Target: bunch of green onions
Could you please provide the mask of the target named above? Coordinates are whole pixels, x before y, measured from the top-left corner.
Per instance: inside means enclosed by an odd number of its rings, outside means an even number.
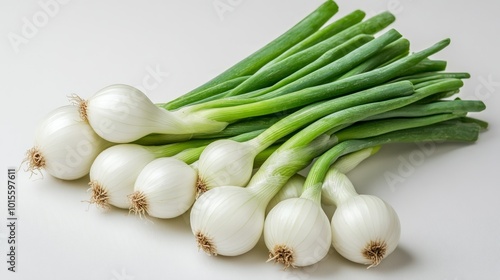
[[[339,8],[332,0],[326,2],[278,38],[203,85],[167,103],[155,104],[137,89],[127,85],[112,85],[101,90],[87,100],[75,95],[70,98],[72,105],[56,109],[42,121],[36,134],[35,146],[27,151],[27,169],[36,174],[41,168],[54,177],[70,181],[89,175],[90,196],[89,202],[103,208],[124,208],[139,215],[165,219],[177,217],[191,209],[191,228],[199,248],[210,255],[238,256],[251,250],[263,234],[270,259],[289,267],[309,266],[320,261],[332,246],[343,256],[355,262],[376,266],[396,248],[399,240],[400,224],[395,210],[380,198],[356,193],[346,174],[364,159],[374,154],[382,145],[399,142],[452,141],[469,143],[476,141],[481,130],[487,127],[487,122],[468,117],[468,113],[481,111],[486,108],[482,101],[454,99],[469,74],[445,72],[446,62],[429,58],[449,45],[450,39],[445,39],[426,49],[410,54],[410,42],[394,29],[381,32],[396,19],[387,11],[365,20],[363,11],[357,10],[339,19],[327,23]],[[322,208],[321,202],[338,206],[330,222]]]

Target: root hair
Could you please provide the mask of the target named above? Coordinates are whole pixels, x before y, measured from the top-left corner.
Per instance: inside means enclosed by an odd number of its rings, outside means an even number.
[[[130,213],[132,212],[141,217],[145,216],[148,210],[148,204],[146,195],[141,191],[135,191],[135,192],[129,195],[128,195],[131,205],[129,212]]]
[[[274,246],[273,250],[269,252],[269,258],[267,262],[273,261],[276,263],[280,263],[284,265],[284,270],[285,270],[290,267],[291,267],[295,268],[294,261],[294,257],[293,250],[287,246],[285,245],[278,245]]]
[[[201,232],[197,232],[195,235],[199,249],[203,250],[207,255],[213,256],[217,256],[217,252],[215,246],[212,241],[212,240],[202,233]]]
[[[208,191],[208,187],[206,181],[201,178],[198,176],[196,184],[196,199],[204,193]]]
[[[71,104],[78,107],[80,116],[83,121],[88,122],[88,116],[87,112],[88,108],[88,101],[83,99],[79,96],[76,94],[72,94],[68,96],[68,98]]]
[[[45,159],[39,148],[35,146],[36,147],[30,148],[32,149],[27,150],[25,159],[23,160],[21,164],[27,163],[27,167],[26,171],[31,172],[30,177],[35,174],[43,174],[39,171],[44,168],[46,164]]]
[[[370,268],[375,267],[380,264],[380,263],[383,259],[385,256],[387,248],[387,245],[385,241],[378,241],[380,240],[375,241],[371,240],[365,247],[362,252],[363,256],[368,260],[370,265],[366,268]]]
[[[109,209],[110,208],[109,201],[109,197],[106,189],[98,182],[94,180],[92,180],[88,183],[90,187],[88,190],[91,191],[91,196],[90,201],[86,201],[90,204],[95,204],[97,207],[105,209]]]

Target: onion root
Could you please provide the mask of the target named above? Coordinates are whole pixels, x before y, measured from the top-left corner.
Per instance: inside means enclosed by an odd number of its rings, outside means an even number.
[[[365,247],[362,253],[364,257],[368,260],[370,264],[367,268],[375,267],[376,266],[380,264],[380,263],[383,259],[385,255],[387,247],[387,244],[383,241],[370,241]]]
[[[198,177],[196,184],[196,198],[197,198],[204,193],[208,191],[208,188],[206,183],[202,178]]]
[[[105,209],[109,209],[109,197],[106,189],[102,187],[102,185],[98,182],[94,180],[93,180],[89,182],[89,184],[90,188],[88,189],[92,192],[91,194],[91,198],[89,202],[90,204],[94,204],[99,207]]]
[[[293,251],[292,249],[285,245],[276,245],[273,250],[274,251],[270,251],[269,256],[269,260],[268,258],[267,262],[275,260],[273,261],[276,263],[282,263],[284,266],[284,270],[285,270],[290,267],[295,268],[294,262]]]
[[[37,147],[33,147],[26,152],[26,157],[23,161],[23,163],[26,162],[28,166],[26,171],[27,171],[31,172],[31,176],[32,175],[36,173],[45,167],[46,161],[45,163],[45,159],[40,151]]]
[[[88,116],[87,112],[88,106],[88,101],[82,98],[76,94],[71,94],[73,95],[68,96],[68,98],[71,104],[78,107],[80,116],[83,121],[88,122]]]
[[[211,256],[217,256],[217,252],[215,247],[211,240],[201,232],[197,232],[195,236],[196,236],[198,247],[198,248],[203,250],[206,253]]]
[[[140,191],[136,191],[128,196],[129,200],[130,200],[131,206],[129,212],[133,212],[138,215],[142,218],[147,213],[148,209],[148,203],[146,197],[144,193]]]

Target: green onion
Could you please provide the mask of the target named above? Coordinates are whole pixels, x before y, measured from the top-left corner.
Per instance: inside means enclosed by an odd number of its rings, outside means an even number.
[[[227,96],[232,96],[269,86],[276,82],[300,69],[311,62],[327,53],[329,49],[335,48],[346,41],[348,41],[347,36],[343,36],[336,40],[329,39],[326,44],[324,43],[318,47],[314,45],[324,37],[330,37],[362,20],[364,13],[360,11],[356,11],[336,21],[330,25],[316,32],[284,53],[269,64],[261,68],[250,78],[231,91]]]
[[[237,106],[203,110],[198,113],[204,117],[218,121],[233,121],[248,117],[270,114],[289,109],[302,105],[308,104],[325,99],[343,95],[368,88],[387,81],[394,77],[401,71],[416,64],[425,58],[443,49],[451,42],[448,38],[420,52],[415,53],[383,67],[372,70],[368,72],[330,83],[318,86],[308,88],[273,98],[249,104],[245,104]]]
[[[401,38],[388,45],[380,51],[373,57],[367,60],[354,68],[337,79],[342,79],[369,71],[374,69],[386,63],[395,61],[407,55],[409,51],[409,42],[406,38]]]
[[[303,50],[313,46],[327,39],[352,26],[362,21],[366,14],[360,10],[355,10],[347,15],[333,22],[317,31],[309,36],[309,37],[298,43],[286,51],[274,60],[271,62],[275,63],[296,53]]]
[[[320,42],[315,45],[294,54],[296,56],[302,53],[307,56],[307,61],[312,61],[318,58],[323,53],[329,50],[332,46],[336,46],[352,38],[357,35],[362,34],[374,34],[382,30],[393,22],[394,22],[395,18],[390,12],[383,12],[365,21],[361,22],[342,31],[327,39]],[[285,55],[286,59],[290,59],[292,56]],[[278,61],[282,61],[283,57],[278,59]]]
[[[186,99],[189,97],[221,83],[240,77],[250,75],[254,73],[263,66],[299,42],[303,40],[316,31],[338,11],[338,7],[335,2],[328,0],[306,17],[286,32],[265,46],[225,71],[213,79],[169,103],[168,107],[178,108],[189,103],[183,100],[189,100],[188,102],[192,102],[192,100]]]
[[[198,167],[198,184],[197,189],[200,194],[210,189],[223,185],[246,185],[252,173],[254,160],[256,155],[280,139],[301,128],[327,115],[354,107],[360,105],[393,98],[408,95],[413,93],[413,85],[409,82],[402,81],[402,82],[384,85],[324,102],[320,102],[303,108],[282,119],[251,140],[240,143],[226,140],[216,141],[207,146],[207,147],[200,156]]]
[[[168,110],[178,109],[180,107],[188,105],[196,104],[200,102],[208,99],[215,96],[225,95],[225,93],[233,89],[242,83],[251,76],[241,76],[217,84],[204,90],[200,91],[195,94],[188,95],[184,95],[181,99],[177,99],[167,103],[162,106],[164,108]]]
[[[377,115],[367,118],[367,120],[379,119],[383,118],[406,117],[415,117],[432,115],[436,114],[451,113],[459,114],[467,112],[479,112],[485,109],[485,105],[482,101],[460,100],[446,101],[444,100],[426,104],[414,104]]]
[[[431,141],[438,142],[446,141],[469,142],[473,142],[477,140],[480,129],[480,126],[474,123],[466,123],[459,121],[455,121],[442,123],[416,128],[412,128],[388,133],[364,139],[344,141],[338,144],[320,157],[311,168],[311,170],[304,186],[304,189],[311,188],[321,183],[330,165],[338,158],[346,154],[370,147],[391,143],[400,143],[423,142]],[[320,196],[320,192],[316,191],[316,196]]]
[[[325,257],[332,246],[344,257],[355,262],[376,266],[396,248],[400,235],[400,220],[391,206],[378,197],[357,193],[346,173],[386,144],[435,141],[474,142],[489,123],[467,116],[485,109],[485,104],[477,100],[450,99],[463,87],[463,80],[471,76],[465,72],[444,72],[448,62],[429,58],[451,44],[448,38],[418,52],[410,52],[410,42],[394,29],[375,35],[396,20],[393,14],[386,11],[364,21],[365,12],[358,10],[325,24],[339,9],[332,0],[327,1],[282,35],[206,83],[168,103],[153,103],[142,91],[127,85],[113,85],[103,88],[86,101],[74,95],[70,99],[77,107],[62,107],[42,123],[36,146],[28,151],[28,164],[32,172],[43,167],[52,173],[63,164],[60,159],[80,160],[71,173],[52,175],[64,179],[75,179],[89,173],[91,197],[89,202],[105,208],[112,205],[138,214],[164,219],[179,217],[191,208],[190,224],[199,248],[211,255],[237,256],[251,250],[264,234],[264,242],[269,251],[269,260],[283,264],[285,268],[313,265]],[[321,206],[321,200],[337,206],[330,223]],[[52,140],[65,149],[50,147],[57,155],[48,155],[46,147]],[[73,149],[88,150],[88,156],[78,158]],[[58,137],[72,132],[93,138]],[[299,173],[308,172],[306,179]]]
[[[446,61],[436,60],[425,59],[416,65],[406,70],[401,72],[401,76],[408,75],[412,75],[427,72],[431,72],[442,71],[446,69],[447,63]]]
[[[324,166],[328,169],[332,161],[342,155],[369,147],[373,147],[385,143],[412,141],[444,140],[469,141],[476,139],[478,132],[478,125],[473,125],[466,128],[466,133],[458,131],[464,128],[464,124],[435,127],[432,125],[422,128],[398,131],[363,140],[351,140],[337,144],[322,156],[314,163],[313,167],[320,166],[317,170],[312,169],[307,177],[301,197],[283,201],[274,207],[266,217],[264,228],[264,237],[266,245],[270,252],[269,259],[284,265],[285,269],[290,266],[308,266],[318,262],[327,255],[330,245],[329,240],[333,242],[334,247],[345,257],[356,262],[367,263],[372,267],[377,265],[389,254],[395,249],[399,240],[400,226],[399,220],[394,210],[387,204],[376,197],[359,195],[353,189],[336,188],[337,194],[348,191],[347,197],[338,206],[332,219],[332,227],[328,227],[329,223],[327,217],[321,208],[320,198],[323,182],[314,179],[318,169]],[[268,180],[272,180],[277,177],[287,178],[289,173],[298,169],[294,166],[289,164],[289,169],[275,169],[274,173],[270,173]],[[269,185],[261,184],[261,190],[254,189],[256,196],[260,196],[264,205],[269,201],[263,193],[275,193],[276,189]],[[435,129],[440,129],[440,134],[434,134]],[[328,159],[322,161],[323,156]]]

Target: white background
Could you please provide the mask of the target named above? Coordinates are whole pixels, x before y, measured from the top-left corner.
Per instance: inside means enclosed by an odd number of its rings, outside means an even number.
[[[104,212],[86,205],[88,177],[71,183],[47,177],[39,181],[23,172],[18,173],[18,273],[7,272],[5,214],[0,214],[0,279],[102,279],[106,280],[157,279],[345,279],[437,279],[441,280],[500,279],[500,212],[498,174],[499,148],[497,144],[500,104],[499,35],[499,1],[415,1],[407,0],[353,1],[341,0],[338,17],[359,8],[372,15],[387,8],[396,14],[398,20],[393,26],[412,42],[412,50],[420,50],[443,38],[451,37],[452,45],[432,58],[448,60],[449,71],[469,71],[472,75],[461,92],[462,99],[481,99],[489,106],[479,117],[490,122],[490,128],[475,145],[443,144],[433,148],[421,158],[422,150],[414,144],[388,146],[349,175],[361,193],[375,194],[392,204],[398,213],[402,224],[402,236],[398,249],[373,270],[347,261],[333,251],[319,264],[308,268],[283,271],[280,266],[266,263],[267,250],[261,241],[254,250],[238,258],[210,257],[197,250],[186,216],[172,220],[147,222],[120,210]],[[67,103],[67,94],[75,93],[87,97],[108,84],[125,83],[141,87],[154,102],[167,101],[201,84],[276,37],[322,3],[322,1],[276,0],[102,1],[73,0],[58,4],[50,15],[41,7],[50,0],[26,1],[0,0],[1,170],[19,166],[27,149],[33,144],[34,130],[40,119],[51,110]],[[0,213],[6,213],[7,195],[3,185],[0,192]],[[23,36],[25,22],[37,23],[36,30]],[[401,175],[404,181],[395,183],[385,179],[388,173]],[[26,39],[16,47],[10,40],[14,33]],[[213,6],[228,4],[231,9],[220,14]],[[413,161],[409,170],[400,169],[404,161]]]

